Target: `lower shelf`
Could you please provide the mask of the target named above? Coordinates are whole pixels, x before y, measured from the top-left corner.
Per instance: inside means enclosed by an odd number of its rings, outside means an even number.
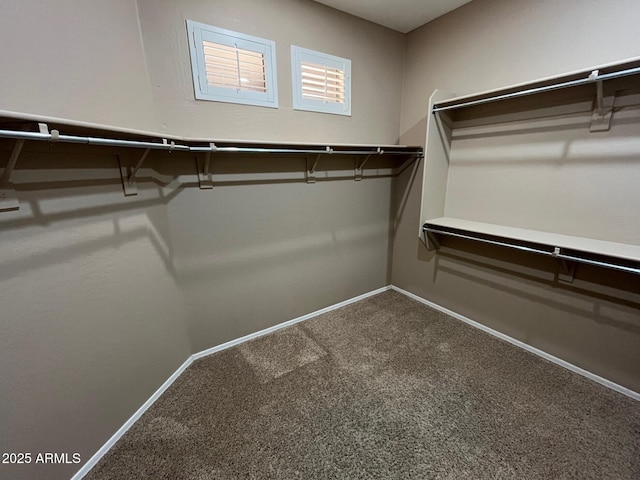
[[[453,236],[510,248],[537,254],[555,257],[561,260],[595,265],[601,267],[619,270],[635,274],[640,274],[640,246],[544,232],[510,227],[446,217],[429,220],[422,227],[425,243],[429,249],[439,248],[438,235]]]

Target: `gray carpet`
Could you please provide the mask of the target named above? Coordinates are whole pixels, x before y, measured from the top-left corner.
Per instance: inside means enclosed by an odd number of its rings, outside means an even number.
[[[590,381],[433,310],[398,293],[391,291],[196,361],[139,420],[85,478],[91,479],[396,479],[640,479],[640,404]]]

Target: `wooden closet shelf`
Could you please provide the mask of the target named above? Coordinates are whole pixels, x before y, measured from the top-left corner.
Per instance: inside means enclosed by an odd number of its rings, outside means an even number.
[[[201,189],[213,189],[211,168],[212,156],[221,154],[240,155],[254,154],[304,156],[306,160],[306,172],[301,172],[308,183],[315,183],[318,164],[321,158],[343,156],[353,167],[353,177],[355,181],[363,180],[365,166],[373,158],[392,158],[404,162],[397,168],[401,171],[407,165],[423,156],[423,148],[419,146],[309,143],[299,143],[221,140],[172,137],[162,134],[119,129],[92,124],[65,121],[12,112],[0,111],[0,139],[15,139],[13,149],[0,177],[0,212],[19,210],[19,203],[10,179],[26,141],[88,145],[126,149],[136,149],[141,152],[137,158],[118,158],[124,195],[128,196],[137,195],[136,176],[152,149],[167,152],[184,152],[198,157],[198,181]],[[392,168],[390,175],[397,174],[397,169]]]
[[[553,233],[505,226],[447,217],[442,217],[429,220],[423,224],[423,231],[427,245],[431,249],[440,247],[435,235],[445,235],[468,239],[554,257],[564,260],[590,264],[640,274],[640,245],[620,243]]]

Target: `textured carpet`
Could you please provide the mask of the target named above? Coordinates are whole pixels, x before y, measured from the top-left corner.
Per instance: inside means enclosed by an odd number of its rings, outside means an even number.
[[[93,480],[108,479],[408,479],[640,479],[640,404],[425,306],[398,293],[390,291],[194,362],[108,453],[85,478]]]

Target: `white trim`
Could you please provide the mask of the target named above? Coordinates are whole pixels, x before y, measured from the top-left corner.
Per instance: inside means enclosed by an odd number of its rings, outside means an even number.
[[[83,478],[128,430],[146,411],[192,363],[192,357],[189,357],[161,386],[113,435],[80,469],[70,480],[79,480]]]
[[[468,324],[498,338],[516,346],[587,378],[615,391],[640,402],[640,393],[634,391],[590,372],[537,348],[509,336],[471,319],[400,288],[392,285],[391,289],[417,301]]]
[[[274,108],[278,108],[277,76],[276,69],[276,46],[274,41],[201,23],[187,19],[186,22],[192,70],[192,75],[195,99]],[[207,81],[207,71],[203,41],[208,41],[252,51],[263,55],[266,92],[260,92],[209,85]]]
[[[124,424],[76,473],[70,480],[80,480],[87,474],[127,431],[153,404],[182,373],[196,360],[281,329],[318,316],[392,289],[393,287],[389,285],[307,314],[259,331],[202,351],[191,355],[163,384]]]
[[[293,101],[293,109],[296,110],[351,116],[351,60],[344,58],[292,45],[291,50],[292,83]],[[344,103],[337,103],[308,98],[303,95],[302,66],[303,61],[317,65],[324,65],[344,72]]]
[[[389,290],[392,289],[392,286],[387,286],[378,289],[344,301],[302,316],[284,322],[276,325],[222,344],[208,349],[192,355],[192,361],[251,340],[295,324],[329,312]]]

